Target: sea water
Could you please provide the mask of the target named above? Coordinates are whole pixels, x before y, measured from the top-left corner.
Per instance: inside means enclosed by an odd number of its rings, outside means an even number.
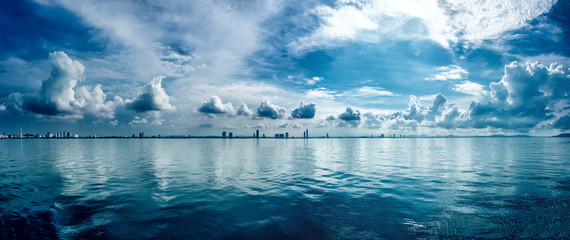
[[[107,239],[371,239],[452,238],[570,238],[570,140],[562,138],[409,138],[331,139],[40,139],[0,140],[0,239],[74,239],[78,238]]]

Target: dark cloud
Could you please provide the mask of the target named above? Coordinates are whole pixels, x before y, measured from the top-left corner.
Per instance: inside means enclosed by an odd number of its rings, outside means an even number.
[[[198,108],[198,111],[202,113],[209,114],[231,114],[235,111],[231,103],[223,104],[221,99],[217,96],[213,96],[209,101],[204,102],[200,108]]]
[[[338,116],[339,118],[340,119],[346,121],[357,121],[361,119],[361,116],[360,111],[351,107],[347,107],[345,111]]]
[[[261,103],[257,110],[257,115],[258,117],[262,117],[274,119],[280,119],[284,117],[286,113],[286,110],[276,105],[271,104],[271,103],[266,100]]]
[[[138,112],[158,111],[167,110],[173,110],[174,108],[170,103],[170,97],[166,93],[164,89],[161,85],[162,81],[165,77],[163,76],[156,76],[151,82],[147,84],[143,90],[143,93],[134,99],[128,100],[126,102],[126,108]]]
[[[301,102],[298,108],[294,109],[291,114],[291,117],[300,119],[298,118],[309,119],[314,118],[317,109],[316,108],[316,104],[312,103],[306,104],[304,104]]]

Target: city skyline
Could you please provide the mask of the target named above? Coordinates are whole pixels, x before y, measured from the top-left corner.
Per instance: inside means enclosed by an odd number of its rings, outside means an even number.
[[[529,135],[536,136],[553,136],[570,130],[570,66],[568,1],[534,0],[523,3],[497,1],[463,2],[431,1],[307,1],[258,1],[246,2],[224,1],[172,1],[164,4],[134,1],[124,1],[118,4],[102,1],[37,1],[6,2],[0,9],[0,24],[4,30],[0,40],[0,131],[18,135],[21,129],[30,132],[56,132],[62,129],[80,135],[124,136],[144,132],[148,135],[218,136],[224,131],[237,136],[250,136],[258,128],[268,137],[287,132],[295,136],[309,128],[312,136],[365,136],[385,134],[439,136]]]

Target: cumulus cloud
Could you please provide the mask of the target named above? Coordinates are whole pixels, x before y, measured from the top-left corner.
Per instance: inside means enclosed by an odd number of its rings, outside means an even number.
[[[237,109],[237,115],[240,116],[251,116],[252,114],[252,112],[245,103],[242,103]]]
[[[120,105],[123,104],[123,99],[115,95],[114,101],[106,101],[107,96],[103,91],[100,84],[98,84],[94,86],[81,86],[77,88],[76,93],[77,98],[76,101],[77,105],[87,113],[97,117],[109,118],[113,118],[115,109]]]
[[[357,121],[361,119],[361,115],[359,110],[351,107],[347,107],[345,111],[338,116],[339,119],[346,121]]]
[[[330,126],[355,126],[355,124],[350,125],[349,120],[363,120],[362,128],[380,128],[388,130],[405,130],[416,131],[418,127],[452,129],[472,129],[489,128],[527,132],[531,129],[540,126],[549,126],[556,129],[567,130],[570,126],[570,103],[568,99],[570,92],[570,76],[568,68],[556,63],[548,65],[544,65],[537,62],[531,63],[523,63],[513,62],[505,66],[504,76],[497,82],[492,82],[489,86],[490,91],[478,91],[479,99],[471,103],[468,109],[462,109],[441,94],[437,94],[429,106],[424,106],[416,96],[410,96],[407,109],[387,114],[381,114],[365,113],[361,115],[359,111],[350,107],[336,118],[330,117],[318,123],[317,127]]]
[[[205,101],[198,109],[199,112],[207,114],[231,114],[235,111],[231,103],[229,103],[223,104],[221,99],[217,96],[213,96],[209,101]]]
[[[123,100],[117,96],[111,101],[107,101],[107,96],[102,90],[101,85],[89,86],[77,86],[78,83],[84,79],[83,75],[85,68],[80,62],[72,59],[62,51],[50,53],[49,57],[51,64],[51,70],[50,77],[42,82],[41,90],[37,93],[24,95],[19,93],[14,93],[9,96],[8,108],[21,113],[31,113],[44,116],[50,116],[60,118],[82,118],[85,114],[97,117],[108,118],[113,118],[115,109],[119,105],[123,104]]]
[[[276,105],[270,103],[270,102],[266,100],[261,103],[261,104],[257,109],[257,115],[258,117],[274,119],[280,119],[284,117],[286,113],[286,110]]]
[[[291,116],[292,118],[296,118],[309,119],[314,118],[317,109],[316,108],[316,104],[314,103],[303,104],[302,101],[299,106],[300,107],[298,107],[292,111]]]
[[[548,66],[536,62],[532,63],[519,63],[515,61],[505,67],[505,74],[501,80],[490,84],[491,92],[480,100],[471,103],[468,111],[472,126],[478,128],[493,127],[513,129],[522,128],[531,128],[535,126],[540,122],[554,117],[550,108],[559,101],[566,101],[570,90],[568,70],[560,64],[552,64]]]
[[[153,78],[153,80],[146,85],[143,90],[143,93],[137,97],[126,101],[126,108],[138,112],[158,111],[167,110],[171,110],[175,109],[170,103],[170,97],[166,93],[164,89],[161,84],[165,76],[158,76]]]

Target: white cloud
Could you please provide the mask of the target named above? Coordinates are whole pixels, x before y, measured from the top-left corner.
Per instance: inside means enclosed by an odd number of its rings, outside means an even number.
[[[252,112],[245,103],[242,103],[237,109],[237,115],[240,116],[251,116],[252,114]]]
[[[311,78],[305,78],[304,80],[306,85],[313,85],[320,81],[321,81],[325,78],[319,77],[313,77]]]
[[[142,94],[137,97],[133,99],[126,100],[126,108],[138,112],[157,111],[168,110],[172,110],[176,109],[170,104],[170,97],[166,93],[162,85],[162,81],[166,76],[157,76],[150,82],[144,87]]]
[[[14,109],[23,113],[31,113],[40,116],[48,116],[53,118],[66,119],[79,119],[87,115],[104,118],[113,118],[116,107],[123,104],[123,100],[117,96],[111,101],[107,101],[107,96],[101,88],[101,85],[89,86],[77,86],[78,82],[84,80],[84,74],[85,67],[79,62],[70,58],[65,52],[50,52],[51,72],[50,77],[42,82],[41,88],[38,93],[23,95],[19,93],[12,93],[9,98],[11,99],[9,103]]]
[[[198,108],[198,111],[202,113],[209,114],[233,114],[235,111],[231,103],[229,103],[223,104],[221,99],[217,96],[212,96],[209,101],[204,102],[201,107]]]
[[[109,118],[113,118],[114,116],[115,109],[119,106],[123,104],[123,99],[117,96],[116,95],[114,101],[106,101],[107,97],[101,88],[101,85],[98,84],[94,86],[82,86],[78,87],[75,94],[77,97],[76,102],[79,106],[84,112],[92,115],[98,117]]]
[[[389,91],[384,90],[383,88],[375,87],[364,86],[359,88],[353,89],[346,91],[339,95],[346,97],[372,97],[391,96],[396,96],[398,95],[394,93]]]
[[[113,126],[117,126],[119,122],[117,119],[115,119],[108,122],[108,123]]]
[[[454,80],[461,80],[466,78],[468,74],[468,71],[457,65],[451,65],[447,66],[443,66],[435,68],[435,70],[439,73],[436,73],[433,77],[429,78],[425,78],[425,80],[437,80],[441,81]]]
[[[487,93],[484,86],[480,84],[469,81],[466,80],[461,83],[456,84],[453,90],[459,92],[475,96],[479,96],[486,95]]]
[[[310,34],[300,38],[289,45],[293,53],[299,53],[317,47],[337,46],[345,41],[353,41],[376,42],[382,40],[402,39],[406,40],[421,39],[429,39],[448,49],[450,43],[457,43],[461,41],[478,44],[486,40],[499,39],[510,31],[527,26],[530,21],[547,12],[555,4],[556,0],[507,1],[501,0],[476,1],[464,0],[455,1],[421,0],[388,0],[352,1],[338,0],[333,7],[322,5],[318,7],[313,12],[322,22],[318,28]]]
[[[336,91],[326,89],[326,88],[321,87],[321,88],[314,89],[310,89],[306,92],[305,97],[307,98],[326,99],[334,99],[336,94]]]
[[[135,116],[133,119],[129,124],[130,125],[148,125],[146,124],[155,125],[162,125],[165,121],[165,120],[161,118],[161,113],[157,111],[151,111],[153,112],[148,112],[145,117]]]
[[[257,110],[257,116],[262,118],[279,119],[283,118],[285,116],[286,110],[278,106],[273,104],[265,99],[260,105]]]

